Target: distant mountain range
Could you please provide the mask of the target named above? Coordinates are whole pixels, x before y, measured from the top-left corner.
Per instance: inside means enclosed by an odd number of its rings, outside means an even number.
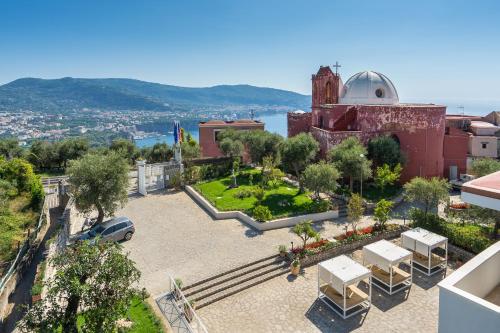
[[[163,111],[171,110],[173,105],[187,105],[191,106],[202,105],[235,105],[286,106],[296,108],[304,108],[310,106],[310,96],[298,94],[290,91],[246,85],[221,85],[204,88],[192,88],[161,84],[129,79],[112,78],[106,79],[87,79],[66,77],[59,79],[22,78],[0,86],[0,110],[6,111],[25,110],[53,112],[62,112],[86,108],[106,110],[140,110]]]

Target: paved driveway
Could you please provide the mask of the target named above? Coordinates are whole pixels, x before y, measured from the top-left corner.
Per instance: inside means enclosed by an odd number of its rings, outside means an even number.
[[[142,283],[154,297],[168,289],[168,275],[181,278],[185,284],[191,283],[229,269],[261,258],[276,253],[278,245],[283,244],[290,245],[291,240],[297,245],[301,240],[290,232],[289,228],[267,231],[261,234],[237,220],[214,220],[184,192],[159,192],[145,197],[139,196],[130,198],[128,204],[115,214],[128,216],[136,225],[136,233],[131,241],[122,243],[142,273]],[[342,232],[345,221],[325,221],[314,225],[320,230],[323,237],[331,237]],[[367,219],[360,227],[370,223]]]

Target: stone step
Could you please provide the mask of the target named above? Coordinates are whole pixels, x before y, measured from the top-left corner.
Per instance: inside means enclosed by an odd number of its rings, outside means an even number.
[[[249,270],[251,271],[253,267],[266,261],[276,260],[278,258],[282,258],[278,255],[273,255],[242,265],[232,269],[210,277],[199,281],[187,286],[182,288],[182,290],[184,293],[188,290],[200,286],[209,282],[214,282],[222,277],[235,273],[243,270],[247,271],[246,268],[250,268]],[[188,293],[193,295],[193,292]],[[258,265],[261,266],[263,265]]]
[[[259,279],[261,277],[274,272],[280,270],[289,266],[288,262],[283,261],[279,264],[267,266],[259,270],[253,272],[249,272],[234,278],[228,279],[226,282],[214,285],[210,288],[204,289],[204,292],[200,294],[200,292],[191,293],[191,297],[188,299],[192,299],[198,302],[209,297],[219,294],[228,290],[245,284],[253,280]]]
[[[231,273],[226,274],[217,278],[213,278],[188,290],[184,289],[183,290],[185,293],[185,297],[190,297],[205,291],[212,289],[211,292],[213,292],[215,286],[219,290],[225,288],[225,284],[229,282],[233,284],[238,283],[238,281],[247,279],[251,276],[257,276],[263,272],[266,272],[275,269],[283,264],[284,259],[278,256],[279,257],[273,257],[268,260],[262,261],[260,265],[255,265],[255,264],[245,268],[237,270]],[[195,298],[201,297],[199,295]]]
[[[289,265],[285,264],[280,267],[259,276],[237,284],[206,297],[201,298],[202,302],[196,305],[196,309],[200,309],[204,307],[226,298],[248,289],[279,276],[285,274],[289,272]]]

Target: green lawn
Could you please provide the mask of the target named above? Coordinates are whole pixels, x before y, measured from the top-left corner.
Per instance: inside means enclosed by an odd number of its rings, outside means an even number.
[[[159,320],[153,312],[149,305],[142,301],[138,298],[133,300],[132,305],[129,310],[128,315],[129,319],[134,322],[132,329],[128,332],[135,333],[163,332]]]
[[[260,181],[260,170],[248,170],[244,172],[253,174],[253,185],[250,185],[248,177],[242,176],[237,176],[238,188],[228,188],[232,183],[232,177],[226,177],[194,185],[194,188],[216,207],[219,211],[239,210],[251,215],[257,200],[254,196],[240,199],[235,197],[236,192],[247,190],[253,191],[257,186]],[[278,187],[266,190],[262,205],[267,206],[270,210],[274,218],[308,213],[312,202],[308,193],[299,194],[299,189],[282,182],[281,181]]]
[[[142,301],[139,297],[134,298],[127,314],[127,318],[134,323],[131,329],[124,331],[130,333],[162,333],[164,332],[161,325],[159,320],[150,308],[148,304]],[[82,316],[79,316],[78,319],[79,332],[81,331],[80,327],[84,324],[84,320]],[[58,333],[62,331],[59,329]]]

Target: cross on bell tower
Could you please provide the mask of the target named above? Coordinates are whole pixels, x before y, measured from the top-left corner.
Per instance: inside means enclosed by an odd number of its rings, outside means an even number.
[[[333,64],[332,67],[335,67],[335,74],[338,75],[338,70],[341,66],[338,62],[337,60],[334,66]]]

